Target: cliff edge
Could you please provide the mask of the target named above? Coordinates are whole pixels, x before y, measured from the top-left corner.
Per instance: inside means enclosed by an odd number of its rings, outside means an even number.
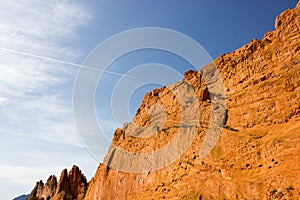
[[[300,194],[300,86],[300,1],[295,8],[286,10],[276,18],[275,30],[269,32],[260,40],[255,39],[233,52],[221,55],[212,63],[206,66],[200,71],[189,71],[185,73],[183,80],[168,87],[162,87],[146,94],[132,122],[125,123],[123,127],[116,130],[109,150],[104,163],[110,165],[100,164],[95,175],[88,184],[78,168],[73,169],[69,174],[64,170],[58,184],[55,177],[51,176],[45,185],[39,181],[28,199],[83,199],[87,200],[120,199],[271,199],[298,199]],[[191,129],[190,124],[180,124],[181,118],[187,114],[195,117],[196,109],[201,114],[193,128],[197,129],[192,142],[180,157],[169,165],[158,170],[147,168],[141,173],[131,173],[119,171],[110,166],[119,164],[126,167],[131,167],[131,160],[123,161],[121,155],[115,153],[116,147],[135,153],[150,153],[162,148],[173,140],[181,129]],[[214,66],[218,69],[222,78],[226,95],[226,113],[220,137],[209,154],[203,157],[198,154],[209,129],[213,111],[217,107],[213,103],[214,94],[209,91],[209,84],[202,74],[214,74]],[[191,86],[197,103],[195,109],[188,107],[183,107],[173,91],[189,98],[189,93],[179,87],[187,89],[185,82]],[[163,129],[152,126],[148,129],[139,129],[131,124],[136,124],[140,127],[146,127],[154,123],[159,124],[164,120]],[[184,145],[186,140],[178,140],[178,146]]]
[[[198,99],[201,116],[193,143],[179,159],[163,169],[156,171],[149,170],[145,174],[120,172],[101,163],[94,178],[90,181],[85,200],[114,199],[267,199],[295,199],[300,196],[300,128],[299,118],[300,106],[300,93],[299,89],[300,77],[300,2],[295,8],[285,11],[276,18],[275,30],[267,33],[262,40],[254,40],[233,52],[222,55],[211,64],[205,67],[199,72],[191,71],[185,72],[185,78],[193,88]],[[169,143],[176,135],[180,127],[176,126],[181,117],[181,112],[178,101],[172,92],[170,87],[162,87],[146,94],[133,120],[137,125],[144,126],[150,124],[151,118],[161,118],[160,113],[154,112],[152,106],[158,104],[164,108],[168,114],[163,129],[158,131],[146,140],[134,136],[136,130],[130,130],[130,124],[125,124],[123,128],[116,130],[112,144],[128,151],[142,153],[154,151]],[[213,65],[217,66],[223,79],[226,92],[227,112],[227,120],[219,140],[207,157],[199,158],[199,152],[208,129],[212,106],[206,83],[201,74],[205,71],[210,71]],[[117,162],[122,160],[110,150],[106,158]]]

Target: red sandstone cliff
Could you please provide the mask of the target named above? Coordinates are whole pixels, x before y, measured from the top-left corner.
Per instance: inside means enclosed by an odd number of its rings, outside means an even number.
[[[130,166],[131,160],[123,161],[121,155],[115,153],[115,145],[130,152],[147,153],[160,149],[173,140],[180,129],[189,127],[182,127],[178,125],[185,112],[193,116],[196,110],[181,108],[179,101],[172,91],[176,88],[184,87],[184,81],[188,82],[195,92],[201,117],[195,127],[197,131],[191,144],[180,158],[166,167],[159,170],[145,169],[144,173],[129,173],[118,171],[103,164],[99,166],[96,174],[90,182],[86,193],[87,184],[81,175],[77,176],[64,170],[57,186],[49,183],[47,187],[39,182],[30,195],[42,199],[49,195],[52,199],[70,199],[75,198],[88,200],[113,199],[282,199],[296,199],[300,197],[300,93],[300,2],[296,8],[287,10],[277,17],[275,24],[276,30],[266,33],[262,40],[254,40],[234,52],[222,55],[211,64],[203,68],[200,72],[190,71],[185,73],[185,80],[146,94],[133,120],[137,124],[144,128],[151,124],[151,119],[158,123],[166,119],[162,129],[158,129],[154,126],[141,132],[130,123],[126,123],[123,128],[116,130],[111,147],[106,158],[106,163],[117,166],[120,161],[123,166]],[[221,135],[217,143],[207,156],[203,157],[198,155],[208,130],[209,123],[212,116],[211,110],[216,107],[212,103],[213,95],[208,93],[207,80],[202,76],[207,73],[214,77],[213,68],[214,64],[218,69],[223,79],[226,93],[226,104],[228,111],[226,117],[226,122]],[[151,133],[151,137],[144,139],[135,137],[136,134],[146,135]],[[165,109],[166,116],[162,116],[159,110],[160,106]],[[177,92],[184,96],[189,94],[180,88]],[[51,187],[55,190],[55,194],[48,189],[42,189]],[[179,146],[184,145],[185,141],[178,141]],[[74,174],[78,174],[78,170],[74,170]],[[152,109],[155,104],[159,107]]]
[[[275,24],[276,30],[266,33],[262,40],[254,40],[234,52],[222,55],[213,62],[220,71],[224,81],[228,112],[227,122],[222,131],[222,135],[208,156],[200,159],[199,152],[206,133],[212,107],[207,93],[205,80],[200,76],[203,72],[211,70],[212,64],[207,66],[200,72],[189,71],[185,74],[185,78],[193,87],[198,99],[201,117],[197,133],[192,144],[178,160],[163,169],[139,174],[127,173],[108,168],[104,164],[100,164],[95,176],[90,182],[85,200],[116,199],[281,199],[297,199],[300,195],[300,125],[299,121],[300,99],[300,2],[296,8],[287,10],[277,17]],[[150,152],[161,148],[174,138],[179,129],[176,125],[181,117],[181,113],[178,102],[171,91],[172,86],[147,93],[133,121],[142,126],[150,125],[151,106],[158,104],[165,108],[168,114],[164,128],[146,140],[140,138],[132,137],[128,123],[121,129],[116,130],[113,140],[114,145],[131,152]],[[106,160],[110,159],[113,164],[123,161],[121,157],[115,154],[112,147],[107,155]],[[159,112],[153,116],[159,118]]]

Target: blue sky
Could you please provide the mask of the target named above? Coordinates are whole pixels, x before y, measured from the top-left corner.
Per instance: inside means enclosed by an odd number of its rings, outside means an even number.
[[[99,162],[92,157],[82,145],[76,131],[76,127],[73,120],[72,97],[73,87],[79,67],[6,51],[8,49],[51,58],[73,63],[81,64],[93,48],[110,36],[129,29],[144,27],[160,27],[172,29],[184,33],[202,45],[213,59],[223,53],[230,52],[256,38],[260,39],[266,32],[274,29],[275,17],[285,9],[294,7],[298,1],[294,0],[283,1],[281,0],[247,1],[229,0],[225,2],[216,0],[206,1],[202,0],[196,1],[143,1],[139,0],[117,1],[113,0],[101,1],[86,1],[70,0],[61,1],[21,0],[17,1],[3,0],[0,6],[0,149],[1,156],[0,163],[0,199],[10,199],[22,193],[29,193],[36,181],[41,179],[46,180],[51,173],[58,176],[63,168],[71,168],[73,164],[78,164],[90,180],[94,174]],[[127,54],[112,64],[109,69],[115,72],[124,73],[136,65],[155,62],[168,65],[181,73],[192,67],[185,61],[178,57],[166,52],[149,50]],[[96,113],[99,121],[109,141],[115,128],[120,125],[113,120],[110,108],[110,91],[119,76],[105,74],[105,85],[100,84],[96,93]],[[129,114],[133,115],[145,92],[159,86],[155,84],[150,84],[142,87],[133,94],[129,103]],[[103,156],[107,150],[107,145],[99,146],[99,154]]]

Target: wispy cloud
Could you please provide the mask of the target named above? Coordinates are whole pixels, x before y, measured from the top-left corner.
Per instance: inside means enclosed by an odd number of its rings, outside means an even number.
[[[46,139],[69,143],[78,144],[78,140],[74,140],[74,130],[72,122],[71,97],[71,90],[73,81],[76,73],[76,69],[56,63],[0,50],[0,96],[0,125],[2,129],[14,130],[37,136]],[[0,47],[8,48],[35,54],[57,58],[69,61],[72,61],[79,57],[80,52],[68,45],[76,40],[78,30],[90,20],[90,10],[74,1],[44,1],[36,0],[30,1],[24,0],[18,1],[2,0],[0,10]]]
[[[0,166],[0,177],[3,179],[8,179],[13,182],[17,184],[27,185],[31,185],[35,183],[35,182],[39,180],[44,179],[43,181],[44,181],[49,177],[44,177],[46,173],[47,174],[60,174],[60,173],[63,168],[61,165],[60,167],[54,166],[45,166],[41,168],[42,167],[34,167],[14,166]]]
[[[72,87],[77,71],[76,67],[72,67],[58,63],[9,52],[0,48],[0,151],[1,155],[0,168],[0,185],[4,186],[13,182],[18,189],[23,188],[25,193],[37,180],[44,179],[51,174],[59,175],[61,169],[82,162],[78,158],[82,159],[84,154],[86,163],[90,163],[85,167],[91,172],[95,163],[80,146],[80,142],[74,129],[72,109]],[[0,8],[0,47],[42,56],[59,59],[69,62],[79,62],[83,57],[83,52],[71,45],[78,40],[80,29],[87,25],[92,17],[90,9],[80,4],[80,1],[56,0],[52,1],[32,0],[22,0],[16,1],[2,0]],[[1,198],[14,195],[14,191],[1,190]]]

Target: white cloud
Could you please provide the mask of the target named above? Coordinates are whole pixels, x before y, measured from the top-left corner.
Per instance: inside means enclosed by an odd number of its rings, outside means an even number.
[[[36,181],[41,179],[46,180],[51,173],[59,176],[63,168],[71,168],[73,164],[78,165],[89,179],[93,176],[99,162],[92,158],[88,152],[82,147],[74,127],[72,107],[72,92],[74,80],[77,72],[77,68],[28,56],[5,51],[3,48],[10,49],[36,55],[77,63],[83,58],[83,53],[76,49],[80,29],[89,24],[91,17],[91,10],[80,4],[80,0],[54,0],[50,1],[36,0],[20,0],[16,1],[6,0],[1,0],[0,13],[0,133],[0,150],[1,154],[0,167],[0,187],[4,189],[0,191],[1,198],[10,199],[21,193],[29,193]],[[105,131],[110,130],[113,134],[113,121],[103,120],[101,125],[106,127]],[[99,157],[103,156],[107,151],[103,145],[95,147]]]
[[[64,142],[69,144],[80,145],[76,136],[73,125],[71,103],[71,95],[73,80],[76,74],[76,69],[52,62],[0,50],[0,93],[0,127],[3,129],[21,132],[53,141]],[[0,47],[22,51],[43,56],[57,58],[68,61],[72,61],[78,58],[80,54],[77,50],[65,44],[75,42],[77,32],[83,25],[87,24],[90,17],[89,10],[75,1],[60,1],[22,0],[18,1],[2,0],[0,10]]]
[[[80,141],[74,129],[72,107],[72,86],[78,69],[57,63],[4,51],[2,48],[10,49],[62,60],[69,62],[79,62],[83,57],[81,52],[72,45],[79,38],[78,31],[88,24],[91,17],[89,8],[80,5],[79,1],[57,0],[50,1],[36,0],[20,0],[16,1],[2,0],[0,8],[0,127],[0,150],[1,154],[0,169],[0,187],[13,184],[10,188],[18,188],[8,191],[2,190],[0,196],[17,196],[21,189],[26,193],[40,179],[47,179],[50,174],[59,175],[63,168],[69,168],[74,164],[79,164],[85,173],[91,177],[97,164],[80,145]]]
[[[47,180],[48,177],[43,177],[46,175],[44,174],[49,174],[50,177],[51,174],[55,174],[56,176],[60,174],[63,168],[62,166],[54,166],[34,167],[14,166],[5,166],[0,165],[0,178],[4,179],[8,179],[13,182],[17,184],[27,185],[31,185],[40,180],[43,178],[44,179],[43,181]]]
[[[1,24],[9,31],[11,31],[20,35],[33,35],[38,36],[41,38],[57,37],[74,36],[74,32],[80,25],[84,25],[90,17],[89,12],[83,6],[78,4],[78,1],[55,0],[53,1],[31,0],[32,1],[25,0],[13,1],[5,0],[1,0]]]

